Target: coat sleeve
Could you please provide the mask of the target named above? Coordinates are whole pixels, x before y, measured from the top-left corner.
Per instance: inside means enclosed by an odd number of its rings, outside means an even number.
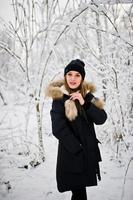
[[[72,131],[68,125],[67,119],[66,118],[64,114],[64,107],[60,100],[54,100],[52,104],[52,108],[50,112],[51,116],[52,126],[52,130],[53,134],[67,150],[71,153],[75,154],[81,151],[82,150],[82,146],[78,140],[73,134]]]
[[[107,114],[104,109],[102,109],[96,106],[92,101],[93,98],[95,98],[90,92],[85,98],[85,102],[84,106],[83,106],[86,112],[88,119],[95,123],[97,125],[103,124],[106,120],[107,118]]]

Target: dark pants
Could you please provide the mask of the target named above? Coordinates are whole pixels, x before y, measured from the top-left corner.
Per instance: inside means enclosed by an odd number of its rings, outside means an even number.
[[[72,196],[71,200],[87,200],[87,197],[86,188],[80,188],[82,189],[72,190]]]

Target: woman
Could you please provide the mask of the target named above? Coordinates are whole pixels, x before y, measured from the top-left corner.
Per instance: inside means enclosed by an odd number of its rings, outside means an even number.
[[[54,136],[58,139],[59,143],[58,148],[57,165],[56,172],[57,184],[59,192],[72,191],[72,196],[71,200],[87,200],[87,196],[86,189],[87,186],[93,186],[97,185],[97,177],[100,181],[99,161],[101,161],[101,157],[98,145],[99,142],[96,136],[94,128],[94,124],[100,125],[105,122],[107,117],[106,113],[103,109],[103,102],[97,98],[92,94],[95,90],[93,85],[84,81],[85,75],[84,62],[78,59],[72,61],[65,67],[64,74],[64,80],[54,82],[50,84],[47,90],[47,96],[52,97],[53,99],[51,112],[52,130]]]

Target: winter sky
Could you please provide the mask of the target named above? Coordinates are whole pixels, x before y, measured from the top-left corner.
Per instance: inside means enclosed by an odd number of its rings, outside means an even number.
[[[0,0],[0,17],[4,19],[6,22],[11,21],[13,21],[14,17],[13,13],[13,9],[11,5],[12,3],[12,1],[10,0]]]
[[[0,0],[0,17],[2,18],[7,22],[12,21],[12,23],[14,19],[13,8],[11,4],[12,4],[12,0]],[[122,3],[122,1],[127,2],[133,2],[133,0],[121,0]],[[108,3],[108,0],[105,0],[101,2],[106,2],[107,1]],[[63,2],[64,5],[66,0],[61,1]],[[100,0],[97,0],[97,3],[99,1],[100,3]]]

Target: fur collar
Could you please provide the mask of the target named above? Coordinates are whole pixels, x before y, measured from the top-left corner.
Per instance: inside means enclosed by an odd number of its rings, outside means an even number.
[[[62,98],[64,94],[69,95],[68,91],[65,88],[64,84],[64,80],[58,80],[60,81],[55,81],[49,84],[50,85],[46,88],[45,92],[45,96],[50,97],[54,100],[59,99],[61,99]],[[71,121],[75,119],[77,117],[78,113],[76,106],[74,101],[68,99],[68,100],[65,101],[65,113],[67,118]],[[89,83],[85,81],[83,83],[84,90],[85,88],[85,93],[87,94],[89,92],[94,93],[96,89],[94,85],[91,83]],[[97,99],[94,101],[91,102],[100,109],[103,109],[103,105],[104,105],[103,101],[99,99]]]
[[[52,99],[59,99],[63,97],[63,94],[69,95],[69,94],[66,90],[64,86],[64,80],[58,80],[60,81],[55,81],[49,84],[50,85],[46,88],[45,95],[49,97],[52,97]],[[94,85],[91,83],[85,82],[84,80],[83,85],[83,86],[86,92],[86,94],[89,92],[94,93],[96,89]]]

